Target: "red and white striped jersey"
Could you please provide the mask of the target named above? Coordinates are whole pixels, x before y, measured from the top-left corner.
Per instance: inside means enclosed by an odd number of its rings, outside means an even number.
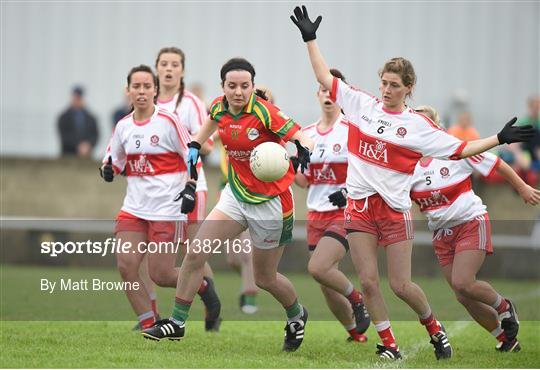
[[[339,209],[328,201],[328,196],[345,186],[347,171],[347,159],[348,153],[346,143],[348,135],[348,123],[341,114],[329,131],[320,132],[317,122],[303,128],[303,130],[314,142],[314,146],[307,172],[305,174],[310,185],[307,197],[307,206],[309,210],[321,212],[333,211]]]
[[[186,215],[181,214],[181,202],[173,202],[174,197],[184,188],[187,178],[187,170],[185,160],[187,156],[187,145],[191,139],[185,127],[181,126],[176,117],[165,110],[155,106],[155,111],[151,118],[143,122],[134,121],[133,112],[120,120],[116,126],[102,162],[106,164],[110,155],[116,175],[125,170],[128,184],[122,210],[143,219],[160,221],[179,220],[186,219]]]
[[[187,90],[184,90],[184,96],[177,108],[176,104],[179,94],[175,94],[170,100],[162,101],[158,99],[157,103],[159,107],[166,109],[168,112],[176,114],[181,124],[186,127],[190,135],[193,137],[199,132],[200,128],[208,116],[206,108],[203,102],[196,96]],[[199,161],[197,166],[198,170],[197,191],[206,191],[208,190],[206,178],[203,167],[202,161]]]
[[[408,211],[412,205],[409,193],[412,176],[417,162],[425,156],[456,159],[466,144],[440,129],[429,119],[408,107],[402,112],[392,112],[385,109],[382,102],[373,96],[349,86],[338,78],[334,78],[331,94],[331,98],[340,105],[349,121],[348,145],[349,161],[347,176],[347,188],[350,199],[362,199],[378,192],[390,207],[399,212]]]
[[[487,176],[498,167],[501,159],[493,154],[487,152],[469,158],[456,161],[447,161],[430,158],[426,158],[417,164],[413,178],[411,193],[411,197],[419,206],[421,211],[428,219],[428,225],[431,230],[435,230],[443,228],[450,228],[472,220],[486,212],[486,207],[480,198],[473,193],[470,176],[475,171]]]

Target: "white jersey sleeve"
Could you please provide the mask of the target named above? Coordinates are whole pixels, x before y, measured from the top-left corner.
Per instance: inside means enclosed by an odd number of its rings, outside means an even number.
[[[176,112],[179,117],[181,123],[186,126],[190,134],[194,136],[198,133],[206,118],[206,108],[201,100],[189,91],[185,91],[181,102]]]
[[[118,122],[118,123],[114,129],[103,159],[103,164],[107,164],[109,157],[111,157],[114,170],[116,174],[121,173],[125,167],[127,159],[127,155],[122,144],[121,137],[124,124],[122,123],[124,119]],[[130,115],[124,118],[131,117],[131,113]]]
[[[371,105],[376,101],[375,97],[361,90],[355,88],[342,81],[341,79],[334,77],[332,85],[332,89],[330,95],[331,100],[337,103],[343,110],[345,116],[354,119],[354,114],[365,109],[366,106]]]
[[[460,140],[444,131],[436,125],[427,117],[418,113],[414,113],[423,118],[423,124],[418,125],[418,132],[414,138],[418,142],[417,147],[421,149],[423,156],[428,157],[432,157],[442,159],[459,159],[459,155],[463,150],[466,145],[466,142]]]
[[[475,171],[480,173],[483,176],[488,176],[499,166],[501,159],[492,153],[487,152],[470,157],[465,160],[468,165]]]

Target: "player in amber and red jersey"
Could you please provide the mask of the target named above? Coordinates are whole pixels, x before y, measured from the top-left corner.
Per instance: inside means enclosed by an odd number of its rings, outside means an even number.
[[[346,276],[339,269],[339,263],[345,256],[349,248],[344,227],[344,208],[346,204],[346,194],[345,183],[347,171],[347,151],[348,123],[341,113],[339,106],[330,100],[330,92],[321,86],[316,93],[322,112],[321,119],[302,129],[314,142],[314,149],[306,174],[296,173],[295,183],[304,188],[309,187],[307,198],[307,239],[310,256],[308,270],[320,286],[329,308],[349,334],[348,341],[365,342],[367,339],[364,333],[369,326],[370,320],[361,295]],[[345,80],[341,72],[336,69],[330,69],[333,76]]]
[[[361,282],[364,301],[383,344],[377,345],[377,354],[382,358],[393,360],[401,358],[391,327],[385,303],[380,290],[377,263],[377,249],[379,245],[386,248],[388,279],[393,292],[416,312],[420,321],[426,328],[437,359],[452,357],[452,350],[445,331],[432,312],[423,290],[411,280],[411,263],[413,228],[410,212],[411,202],[409,195],[412,176],[417,162],[424,156],[452,159],[469,157],[483,152],[499,144],[529,140],[534,134],[532,127],[514,127],[515,119],[509,121],[497,136],[468,142],[463,142],[442,131],[427,118],[417,113],[406,105],[406,99],[411,93],[417,79],[412,64],[404,58],[394,58],[386,62],[379,72],[381,99],[359,90],[332,76],[316,42],[316,32],[322,20],[320,16],[313,22],[309,19],[306,8],[296,7],[291,19],[299,29],[306,44],[310,60],[317,79],[322,86],[331,91],[331,97],[343,110],[346,118],[350,121],[348,139],[349,162],[347,176],[348,203],[345,212],[345,225],[352,259]]]
[[[275,106],[254,94],[255,69],[247,60],[235,57],[223,65],[220,73],[224,96],[215,99],[211,106],[210,116],[191,145],[188,166],[192,176],[196,176],[195,166],[201,144],[217,129],[229,158],[228,184],[222,192],[218,203],[205,220],[193,242],[193,253],[188,253],[182,264],[174,309],[170,319],[142,332],[148,338],[158,340],[166,338],[177,339],[183,337],[185,324],[193,297],[202,278],[204,263],[216,247],[215,242],[232,239],[248,228],[255,247],[252,251],[254,273],[257,286],[269,292],[283,305],[287,315],[286,333],[283,347],[283,351],[295,351],[303,341],[304,330],[308,315],[307,310],[298,302],[295,290],[291,282],[276,270],[285,245],[291,240],[294,217],[293,197],[290,186],[294,179],[293,164],[283,178],[274,182],[263,182],[257,179],[250,170],[249,159],[252,150],[261,143],[271,141],[283,145],[287,141],[295,141],[299,152],[299,161],[303,172],[309,161],[309,152],[313,144],[296,123]],[[208,242],[211,250],[195,252],[196,245]]]
[[[207,115],[206,108],[203,102],[189,91],[185,89],[184,82],[185,54],[181,49],[174,47],[165,47],[159,51],[155,64],[160,88],[157,99],[158,106],[177,116],[181,125],[185,127],[192,137],[198,133]],[[203,282],[198,293],[205,305],[205,330],[210,331],[218,331],[221,321],[220,315],[221,304],[215,289],[213,279],[213,271],[206,262]],[[187,239],[192,240],[206,215],[207,184],[202,161],[197,164],[199,177],[197,183],[197,191],[196,203],[194,211],[188,214]],[[207,155],[212,149],[213,143],[210,138],[202,145],[201,152]]]
[[[191,139],[186,129],[179,124],[176,116],[154,105],[154,100],[157,93],[157,80],[150,67],[142,65],[132,69],[127,78],[127,94],[133,106],[133,111],[117,123],[106,152],[101,170],[102,177],[108,182],[113,181],[115,175],[125,171],[128,185],[123,205],[118,215],[115,229],[116,237],[120,240],[131,243],[131,248],[125,253],[117,253],[117,265],[123,280],[127,282],[137,282],[143,287],[139,272],[139,268],[145,254],[145,244],[149,242],[164,242],[176,245],[177,241],[185,239],[186,214],[192,211],[195,205],[195,183],[189,179],[185,159],[188,153],[187,145]],[[148,254],[148,268],[151,279],[160,286],[176,287],[178,271],[175,267],[175,252],[172,247],[161,253]],[[155,320],[155,315],[146,289],[126,290],[126,295],[138,317],[142,329],[152,326]]]
[[[457,161],[445,161],[429,157],[423,158],[416,166],[412,182],[411,197],[418,205],[422,213],[429,219],[429,229],[433,231],[433,246],[444,275],[454,291],[458,300],[478,323],[494,336],[498,340],[497,350],[504,352],[516,352],[521,349],[517,338],[519,323],[514,303],[503,297],[486,281],[477,280],[476,276],[484,261],[487,254],[492,254],[491,227],[486,207],[472,189],[471,176],[474,171],[486,176],[496,170],[510,183],[527,204],[535,205],[540,202],[540,191],[529,186],[503,161],[493,154],[487,152]],[[414,110],[427,116],[435,123],[440,124],[436,110],[428,106],[421,106]]]

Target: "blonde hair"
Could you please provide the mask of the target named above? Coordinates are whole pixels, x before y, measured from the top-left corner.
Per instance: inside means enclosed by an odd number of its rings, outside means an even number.
[[[439,115],[436,109],[430,106],[426,105],[422,105],[420,106],[419,106],[414,109],[415,111],[424,115],[430,119],[437,125],[441,127],[441,124]]]

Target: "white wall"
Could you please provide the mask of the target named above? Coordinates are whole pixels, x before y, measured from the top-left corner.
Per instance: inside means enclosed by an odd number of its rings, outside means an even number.
[[[256,82],[267,84],[273,89],[280,107],[303,124],[314,122],[319,112],[315,95],[316,85],[299,32],[288,18],[297,3],[242,2],[228,3],[137,3],[1,2],[1,154],[56,156],[59,152],[56,125],[57,114],[67,105],[71,87],[78,82],[86,86],[88,106],[98,116],[101,132],[99,151],[103,150],[110,134],[112,110],[122,101],[122,89],[128,69],[140,63],[153,64],[157,51],[164,46],[180,46],[187,54],[187,83],[199,81],[206,85],[208,100],[219,94],[219,68],[229,57],[244,56],[255,65],[257,72]],[[444,113],[455,89],[463,89],[468,92],[477,126],[483,135],[493,134],[510,116],[524,114],[526,97],[540,90],[540,2],[422,2],[361,3],[335,2],[308,4],[311,15],[323,14],[318,40],[329,64],[341,68],[351,84],[377,94],[378,82],[377,71],[386,59],[395,56],[404,56],[412,61],[419,77],[412,105],[432,104]]]

